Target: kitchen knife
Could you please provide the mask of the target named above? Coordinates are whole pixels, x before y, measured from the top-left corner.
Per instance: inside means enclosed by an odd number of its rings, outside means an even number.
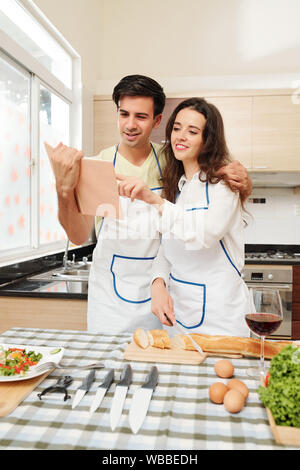
[[[95,378],[95,371],[94,369],[89,372],[89,373],[84,379],[81,386],[77,389],[72,405],[72,409],[73,409],[77,406],[84,396],[89,390]]]
[[[156,366],[153,366],[150,371],[147,377],[145,382],[142,387],[136,390],[133,396],[131,406],[129,413],[129,423],[132,430],[135,435],[142,425],[147,414],[152,394],[158,382],[158,370]]]
[[[116,388],[110,413],[110,424],[113,432],[117,426],[121,416],[126,396],[128,388],[132,380],[132,369],[129,364],[124,367],[122,372],[120,380],[117,385]]]
[[[91,414],[98,408],[102,401],[106,393],[114,379],[114,371],[113,369],[109,370],[109,371],[104,378],[103,382],[99,385],[95,396],[91,406],[90,409],[90,414]]]
[[[189,338],[197,351],[203,356],[204,356],[203,350],[202,349],[196,342],[188,332],[186,332],[184,328],[176,321],[173,324],[169,317],[165,314],[164,314],[169,322],[179,331],[183,334],[189,337]]]
[[[172,325],[179,330],[178,331],[182,332],[181,333],[189,337],[190,340],[197,351],[203,356],[204,356],[203,350],[202,349],[196,342],[189,333],[185,331],[183,327],[177,322],[176,323]]]

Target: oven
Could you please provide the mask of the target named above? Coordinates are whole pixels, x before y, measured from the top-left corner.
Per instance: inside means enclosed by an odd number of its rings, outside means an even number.
[[[268,265],[258,264],[246,264],[242,273],[242,277],[249,288],[254,287],[266,287],[278,289],[281,297],[283,312],[283,320],[281,325],[270,337],[274,339],[291,339],[292,335],[292,295],[293,273],[293,269],[291,265],[278,265],[272,264]]]

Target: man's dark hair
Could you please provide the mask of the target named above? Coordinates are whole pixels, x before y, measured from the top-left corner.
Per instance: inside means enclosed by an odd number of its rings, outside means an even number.
[[[122,97],[127,96],[131,96],[152,97],[154,104],[154,117],[162,113],[165,105],[165,100],[166,98],[162,87],[153,79],[145,76],[139,75],[130,75],[121,79],[121,80],[114,88],[112,97],[117,106],[119,106],[119,102]]]

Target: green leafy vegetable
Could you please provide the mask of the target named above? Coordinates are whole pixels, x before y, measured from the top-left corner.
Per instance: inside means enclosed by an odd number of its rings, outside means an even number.
[[[300,348],[293,345],[289,345],[271,359],[269,374],[270,374],[267,387],[260,386],[258,390],[259,396],[264,405],[270,409],[277,425],[300,427]]]

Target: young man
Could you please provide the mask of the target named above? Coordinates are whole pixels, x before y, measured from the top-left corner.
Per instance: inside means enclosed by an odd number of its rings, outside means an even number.
[[[150,284],[153,259],[157,254],[160,242],[151,226],[151,211],[141,200],[131,203],[129,199],[122,198],[123,220],[108,219],[96,220],[96,230],[98,241],[93,254],[93,261],[89,281],[88,306],[88,330],[109,333],[133,332],[139,325],[146,329],[161,328],[161,323],[151,312]],[[135,176],[144,181],[154,191],[159,191],[162,185],[161,176],[165,163],[164,155],[160,151],[160,145],[149,142],[151,133],[160,124],[165,102],[165,95],[161,86],[153,79],[139,75],[132,75],[123,78],[113,91],[113,99],[117,106],[120,135],[119,144],[102,151],[96,158],[113,162],[116,173],[128,176]],[[74,192],[79,176],[80,161],[83,153],[60,144],[56,149],[52,158],[52,164],[55,176],[59,210],[59,219],[69,238],[74,244],[81,244],[88,239],[94,221],[93,217],[84,216],[78,212]],[[252,186],[246,170],[239,162],[234,162],[220,171],[233,190],[238,190],[247,197],[251,192]]]

